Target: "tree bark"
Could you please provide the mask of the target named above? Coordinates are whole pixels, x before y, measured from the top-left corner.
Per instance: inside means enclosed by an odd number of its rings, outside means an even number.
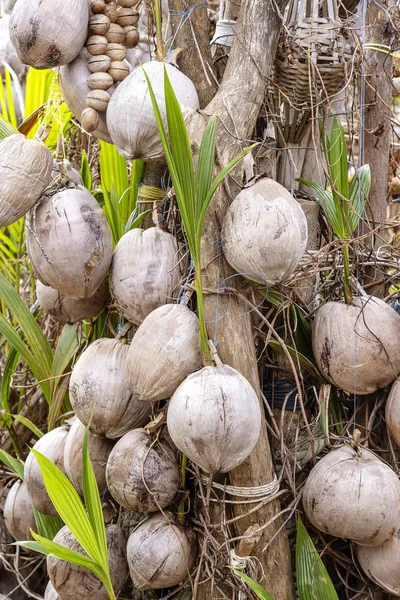
[[[266,83],[271,71],[277,45],[281,22],[273,1],[257,0],[243,0],[234,40],[226,70],[218,92],[202,114],[198,113],[192,117],[188,125],[194,151],[198,150],[207,115],[216,115],[218,124],[217,135],[217,161],[219,167],[226,165],[241,148],[248,145],[248,139],[252,135],[264,98]],[[218,339],[217,347],[221,360],[240,371],[251,383],[261,399],[259,377],[249,307],[235,295],[230,296],[212,294],[205,296],[205,306],[209,337]],[[236,517],[242,517],[236,523],[236,535],[243,535],[248,528],[256,523],[263,525],[274,520],[265,530],[254,552],[263,567],[264,575],[262,583],[277,600],[292,600],[294,596],[291,557],[287,536],[280,517],[280,503],[275,500],[249,516],[245,516],[252,505],[234,505],[233,512]],[[234,275],[227,283],[230,287],[243,287],[243,280],[232,272],[225,260],[219,245],[221,224],[229,204],[238,189],[234,184],[230,190],[221,185],[213,200],[206,217],[203,239],[203,281],[206,288],[218,288],[218,282]],[[231,484],[237,486],[257,486],[270,482],[274,476],[274,468],[265,422],[257,444],[249,458],[230,474]],[[235,173],[240,187],[242,180],[242,170]],[[280,0],[277,4],[283,9],[286,0]],[[207,598],[206,592],[200,593],[199,597]]]

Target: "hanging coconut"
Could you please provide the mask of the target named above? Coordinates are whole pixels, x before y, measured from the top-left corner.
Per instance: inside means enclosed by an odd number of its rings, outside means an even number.
[[[63,295],[49,286],[46,286],[38,280],[36,282],[36,295],[38,303],[42,309],[62,323],[73,324],[81,321],[85,319],[90,319],[99,315],[106,306],[109,296],[107,279],[103,281],[99,288],[92,297],[85,299],[77,299],[68,297]]]
[[[197,541],[193,531],[168,519],[162,513],[157,513],[137,527],[128,539],[127,554],[130,575],[135,588],[139,590],[144,590],[168,588],[177,585],[188,577],[195,561],[197,550]]]
[[[109,599],[108,593],[98,577],[89,570],[58,558],[53,555],[47,555],[47,569],[52,585],[62,600],[105,600]],[[108,525],[106,529],[106,533],[111,581],[116,597],[122,588],[128,573],[126,557],[126,540],[123,530],[115,525]],[[53,541],[64,546],[73,551],[84,554],[82,548],[65,525],[57,534]]]
[[[28,215],[26,236],[28,253],[38,279],[44,284],[50,286],[66,296],[83,299],[92,297],[104,280],[110,265],[112,256],[112,235],[105,216],[98,203],[86,188],[79,186],[73,189],[67,189],[43,199],[37,209]]]
[[[122,507],[141,512],[155,511],[160,510],[168,506],[176,496],[180,482],[180,475],[178,465],[174,453],[166,443],[158,440],[153,440],[144,429],[136,429],[129,432],[120,439],[110,454],[107,464],[107,485],[112,496]]]
[[[173,88],[183,111],[191,109],[196,110],[200,107],[194,84],[186,76],[173,66],[162,62],[154,61],[138,67],[120,84],[111,99],[107,111],[107,125],[112,140],[121,154],[128,159],[141,159],[145,161],[155,161],[162,158],[164,154],[146,80],[143,70],[144,69],[149,78],[162,116],[166,127],[166,112],[164,94],[164,67],[166,69]],[[121,119],[121,114],[128,114],[130,119]]]
[[[84,48],[79,55],[74,61],[60,69],[60,85],[63,97],[68,107],[75,117],[80,121],[82,113],[87,107],[86,98],[91,91],[87,83],[88,78],[92,74],[88,64],[90,56]],[[111,141],[106,124],[106,113],[103,111],[99,111],[99,123],[93,135],[102,140],[110,143]],[[104,60],[106,58],[111,64],[111,61],[102,55],[93,58]],[[115,86],[107,90],[110,95],[113,91]],[[101,70],[103,72],[104,66]]]
[[[357,546],[357,558],[363,570],[368,577],[388,593],[400,597],[400,531],[398,530],[389,540],[381,545],[375,547]]]
[[[85,432],[85,426],[76,418],[72,425],[67,438],[64,449],[64,467],[67,475],[73,485],[79,494],[83,495],[82,473],[83,451],[83,444]],[[106,466],[109,455],[114,445],[114,443],[106,438],[99,437],[90,432],[88,433],[88,451],[93,467],[100,494],[102,496],[107,486],[106,477]]]
[[[13,223],[26,214],[38,201],[46,188],[51,182],[53,163],[52,155],[45,145],[35,140],[28,140],[24,135],[14,134],[0,142],[0,227],[4,227]]]
[[[59,516],[48,495],[37,460],[31,451],[26,459],[24,472],[25,474],[25,481],[33,506],[41,513],[53,516]],[[37,441],[33,447],[33,449],[39,452],[52,462],[65,474],[64,463],[64,449],[69,430],[69,427],[59,427],[50,431]]]
[[[393,470],[367,449],[360,447],[353,449],[349,444],[333,450],[322,458],[312,470],[307,479],[303,494],[303,505],[307,516],[313,525],[325,533],[336,537],[347,538],[365,546],[376,546],[388,540],[394,534],[400,523],[400,482]]]
[[[49,581],[46,587],[44,596],[44,600],[61,600],[60,597],[54,588],[51,582],[52,581]]]
[[[400,384],[399,380],[395,380],[393,384],[386,404],[386,411],[385,415],[387,428],[389,433],[391,437],[398,446],[400,446]]]
[[[10,22],[10,38],[22,62],[32,66],[37,69],[44,69],[51,68],[69,63],[78,55],[84,45],[88,29],[89,13],[87,0],[71,0],[61,3],[57,0],[18,0],[12,12]]]
[[[258,180],[253,186],[243,189],[235,199],[227,211],[222,230],[223,251],[229,264],[239,273],[252,280],[267,285],[275,285],[288,280],[296,268],[306,248],[307,242],[307,221],[301,206],[283,186],[271,179],[265,178]]]
[[[400,335],[400,317],[393,308],[377,297],[367,297],[355,298],[352,303],[347,305],[341,302],[329,302],[318,309],[312,328],[312,342],[315,359],[323,376],[337,387],[349,393],[356,393],[360,395],[369,394],[389,384],[400,373],[400,354],[398,350],[398,339]]]
[[[199,324],[197,316],[183,304],[168,304],[158,308],[149,314],[137,330],[129,347],[125,374],[126,382],[134,397],[143,401],[157,401],[169,398],[189,374],[201,368],[202,360],[199,348]]]
[[[32,540],[30,530],[36,531],[36,524],[31,499],[26,484],[22,481],[18,480],[13,484],[8,493],[4,507],[4,522],[8,531],[16,541],[25,541]]]
[[[261,413],[258,397],[251,385],[239,372],[226,364],[215,367],[210,366],[188,376],[175,392],[169,403],[167,421],[169,433],[176,446],[196,464],[208,473],[227,472],[241,464],[249,455],[257,442],[261,427]]]
[[[150,414],[150,405],[135,400],[128,388],[124,379],[125,365],[129,347],[115,339],[98,339],[90,345],[80,357],[73,369],[70,381],[70,400],[77,417],[86,426],[92,416],[90,429],[94,434],[112,439],[120,437],[132,429],[146,425]]]
[[[153,227],[146,230],[134,229],[126,233],[119,241],[114,251],[109,281],[112,298],[119,312],[127,319],[139,326],[151,312],[160,306],[172,301],[173,293],[181,278],[180,260],[177,243],[174,237],[158,228]]]

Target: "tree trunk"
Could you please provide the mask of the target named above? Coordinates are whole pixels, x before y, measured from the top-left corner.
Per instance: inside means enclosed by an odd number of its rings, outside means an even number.
[[[270,74],[276,50],[281,23],[273,2],[262,0],[243,0],[229,60],[218,92],[203,112],[193,115],[188,124],[194,151],[198,150],[207,115],[217,115],[217,163],[219,168],[227,164],[241,148],[248,145],[248,140],[252,135],[264,99],[266,84]],[[251,383],[261,399],[259,379],[251,320],[248,306],[236,296],[218,295],[211,293],[204,298],[209,337],[218,340],[217,348],[222,361],[239,370]],[[236,517],[242,517],[235,523],[237,535],[243,535],[250,526],[256,523],[263,525],[274,520],[265,530],[255,550],[255,554],[263,567],[264,576],[262,583],[274,597],[280,600],[292,600],[294,596],[291,557],[287,536],[280,517],[280,502],[273,501],[251,515],[246,514],[253,505],[234,505],[233,512]],[[226,285],[243,288],[243,280],[230,269],[223,256],[219,244],[221,224],[227,208],[238,189],[228,190],[226,186],[221,185],[208,211],[205,223],[203,239],[203,279],[205,288],[217,289],[218,282],[234,275]],[[231,484],[237,486],[257,486],[271,482],[274,476],[274,469],[265,422],[257,444],[249,458],[230,474]],[[203,585],[199,587],[199,597],[209,599]],[[240,187],[242,180],[242,171],[236,175]],[[276,3],[283,9],[285,0]]]

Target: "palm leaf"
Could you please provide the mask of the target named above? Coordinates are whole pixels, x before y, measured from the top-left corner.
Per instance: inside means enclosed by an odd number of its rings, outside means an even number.
[[[349,216],[349,225],[352,233],[357,229],[360,219],[364,212],[365,206],[371,187],[371,174],[369,165],[364,165],[358,169],[351,181],[349,189],[349,194],[351,209]]]
[[[275,600],[273,596],[264,588],[258,583],[254,580],[242,572],[236,569],[232,568],[232,571],[245,582],[252,591],[262,600]]]
[[[0,405],[1,409],[7,413],[10,413],[10,406],[9,401],[11,381],[14,374],[16,370],[18,363],[20,359],[20,355],[15,348],[11,347],[10,351],[8,352],[6,360],[4,364],[3,373],[1,384],[1,388]]]
[[[14,134],[18,132],[3,118],[5,117],[0,116],[0,140],[2,140],[9,136]]]
[[[33,507],[34,516],[36,521],[37,533],[41,536],[45,537],[52,540],[58,532],[64,525],[63,521],[58,517],[54,517],[47,515],[42,514]]]
[[[44,435],[42,431],[31,421],[27,418],[21,415],[15,414],[11,415],[13,419],[19,422],[29,429],[37,438],[41,438]]]
[[[0,459],[6,466],[22,480],[24,480],[24,464],[20,461],[16,459],[9,454],[4,450],[0,449]]]

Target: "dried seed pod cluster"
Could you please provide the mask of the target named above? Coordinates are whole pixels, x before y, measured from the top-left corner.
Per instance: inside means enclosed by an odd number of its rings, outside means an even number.
[[[94,0],[90,1],[91,16],[89,22],[89,36],[86,42],[86,47],[91,57],[87,63],[91,74],[88,78],[87,83],[91,91],[86,97],[87,108],[81,113],[81,125],[89,133],[96,131],[100,122],[100,113],[105,111],[111,96],[107,91],[115,83],[121,82],[128,76],[130,71],[128,63],[124,62],[128,48],[133,48],[139,42],[139,35],[135,26],[139,17],[138,11],[134,7],[136,2],[128,2],[129,6],[125,3],[117,2],[106,2],[102,0]]]

